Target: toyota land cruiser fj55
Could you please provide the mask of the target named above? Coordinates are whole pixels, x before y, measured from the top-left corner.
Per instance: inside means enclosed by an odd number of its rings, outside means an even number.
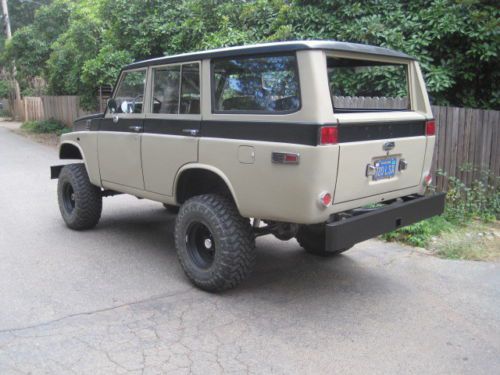
[[[123,193],[163,203],[167,209],[178,212],[175,223],[175,245],[181,265],[190,280],[204,290],[219,291],[236,286],[251,272],[255,259],[255,237],[271,233],[281,240],[296,238],[301,247],[312,254],[332,255],[344,252],[358,242],[441,213],[444,207],[444,194],[425,195],[429,183],[436,128],[420,68],[415,59],[403,53],[380,47],[332,41],[298,41],[245,46],[156,58],[131,64],[123,68],[105,113],[76,119],[73,131],[60,137],[59,159],[77,159],[77,163],[51,167],[51,178],[58,178],[58,203],[63,218],[69,229],[82,230],[94,227],[101,217],[102,197]]]

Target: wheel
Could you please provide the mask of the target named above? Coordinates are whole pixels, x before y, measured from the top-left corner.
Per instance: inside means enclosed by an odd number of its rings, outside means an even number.
[[[167,204],[164,203],[163,205],[164,207],[169,213],[176,214],[179,212],[180,207],[178,206]]]
[[[81,230],[93,228],[98,222],[100,218],[102,210],[102,198],[100,188],[91,184],[84,164],[70,164],[63,167],[59,176],[57,193],[60,212],[67,226],[72,229]]]
[[[184,203],[181,207],[175,223],[175,243],[179,261],[186,275],[195,285],[204,290],[212,292],[217,292],[233,288],[249,275],[255,262],[255,241],[251,226],[248,220],[240,216],[234,203],[228,198],[214,194],[208,194],[193,197]]]
[[[335,251],[325,251],[325,243],[326,239],[325,232],[325,227],[324,223],[319,225],[301,225],[298,230],[296,237],[296,239],[301,247],[305,249],[309,253],[320,256],[328,257],[329,256],[334,256],[344,252],[350,249],[350,247],[342,249]]]

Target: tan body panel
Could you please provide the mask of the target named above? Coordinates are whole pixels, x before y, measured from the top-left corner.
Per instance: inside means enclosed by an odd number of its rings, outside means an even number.
[[[101,177],[102,181],[110,182],[139,189],[144,189],[144,182],[142,174],[141,153],[141,134],[121,132],[109,132],[101,131],[98,135],[98,141],[99,161]]]
[[[145,186],[146,191],[157,193],[164,195],[173,196],[174,182],[178,171],[181,166],[187,163],[197,162],[198,158],[198,138],[182,136],[151,134],[144,134],[142,137],[142,161]]]
[[[318,219],[326,218],[324,211],[318,204],[318,197],[321,192],[328,192],[333,193],[338,156],[338,146],[318,147],[280,143],[204,138],[200,140],[199,153],[201,163],[213,166],[224,173],[226,177],[231,183],[237,204],[241,214],[246,217],[255,217],[283,221],[306,222],[323,221]],[[300,164],[296,165],[272,164],[271,159],[272,151],[296,153],[300,154]],[[249,146],[255,149],[255,162],[251,164],[238,161],[238,150],[239,146]]]
[[[421,182],[426,142],[426,136],[405,138],[394,140],[396,147],[389,152],[383,151],[383,146],[388,140],[377,140],[365,142],[353,142],[340,145],[339,166],[337,177],[337,181],[334,198],[334,204],[357,199],[364,196],[372,196],[387,192],[416,186]],[[396,171],[396,175],[389,179],[374,180],[366,175],[367,165],[372,164],[379,159],[390,158],[403,159],[408,162],[407,170]]]
[[[83,131],[78,132],[74,132],[63,134],[60,139],[60,147],[64,144],[69,144],[78,148],[83,159],[91,183],[100,187],[101,181],[98,156],[97,137],[97,132]]]

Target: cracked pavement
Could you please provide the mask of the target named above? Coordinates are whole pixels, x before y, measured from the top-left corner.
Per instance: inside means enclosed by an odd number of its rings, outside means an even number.
[[[56,181],[49,181],[49,165],[59,163],[54,149],[28,140],[0,126],[0,374],[304,374],[363,373],[492,374],[500,369],[500,264],[441,260],[399,245],[370,240],[358,245],[344,255],[329,259],[318,258],[304,253],[295,241],[282,242],[268,237],[257,239],[257,266],[253,275],[238,288],[220,295],[210,294],[194,289],[183,274],[175,255],[172,232],[174,216],[167,213],[160,204],[127,196],[105,198],[102,220],[94,231],[74,232],[65,227],[59,215],[56,198]]]

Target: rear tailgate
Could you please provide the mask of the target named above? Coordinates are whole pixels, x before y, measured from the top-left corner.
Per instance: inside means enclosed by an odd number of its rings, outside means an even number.
[[[339,123],[339,143],[340,149],[334,201],[335,204],[413,187],[421,183],[427,143],[425,135],[425,120],[408,120],[406,121],[345,124]]]

